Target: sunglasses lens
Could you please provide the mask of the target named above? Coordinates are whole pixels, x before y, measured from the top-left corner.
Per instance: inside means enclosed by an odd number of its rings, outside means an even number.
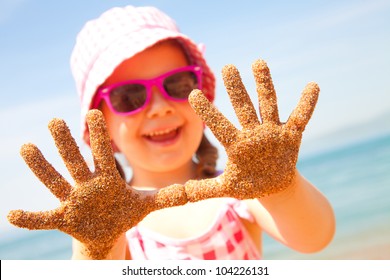
[[[175,99],[182,100],[187,99],[192,90],[198,88],[198,81],[197,76],[194,72],[190,71],[182,71],[184,72],[175,73],[164,79],[163,85],[165,90],[169,96]]]
[[[133,111],[138,109],[144,105],[146,101],[146,89],[144,85],[138,84],[126,84],[128,85],[123,85],[113,89],[111,91],[109,96],[112,107],[118,112],[124,113]]]

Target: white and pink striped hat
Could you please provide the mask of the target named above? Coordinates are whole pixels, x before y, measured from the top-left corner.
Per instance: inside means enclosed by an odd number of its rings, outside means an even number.
[[[214,101],[215,91],[215,78],[213,73],[203,57],[203,47],[194,43],[191,39],[181,33],[173,20],[155,7],[139,7],[127,6],[122,8],[113,8],[105,12],[98,18],[87,22],[83,28],[77,36],[76,43],[71,56],[71,68],[81,102],[81,111],[82,135],[85,142],[89,143],[89,139],[88,131],[86,126],[85,117],[92,104],[93,99],[97,90],[113,72],[117,66],[125,60],[163,40],[170,39],[177,39],[182,45],[186,52],[192,64],[200,66],[203,70],[202,83],[203,86],[202,91],[210,101]]]

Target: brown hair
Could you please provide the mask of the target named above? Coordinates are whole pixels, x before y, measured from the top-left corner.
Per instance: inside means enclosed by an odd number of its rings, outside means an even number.
[[[199,179],[206,178],[215,177],[217,172],[216,167],[217,162],[218,158],[218,150],[207,138],[204,132],[202,138],[202,139],[200,144],[196,152],[196,158],[198,162],[197,178]]]

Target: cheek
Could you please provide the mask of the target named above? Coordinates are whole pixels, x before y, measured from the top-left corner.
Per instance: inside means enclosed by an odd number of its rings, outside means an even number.
[[[189,105],[186,111],[187,118],[188,122],[188,125],[187,134],[190,140],[190,141],[194,143],[196,149],[198,147],[202,137],[204,130],[204,124],[200,117],[196,115],[196,114],[190,106]]]
[[[122,117],[115,114],[109,110],[107,106],[102,106],[102,111],[105,117],[107,127],[110,137],[113,142],[115,149],[116,147],[116,152],[122,152],[126,150],[129,142],[131,142],[134,137],[135,132],[138,125],[136,119],[133,120],[128,117]]]
[[[197,139],[201,138],[201,137],[203,134],[205,126],[203,122],[199,117],[196,121],[194,120],[191,126],[192,126],[192,132],[196,138]]]
[[[132,122],[127,120],[126,122],[123,121],[116,124],[115,127],[110,134],[111,135],[112,135],[112,140],[117,144],[120,151],[128,153],[129,150],[137,149],[138,138],[137,135],[137,128],[138,126],[136,122]]]

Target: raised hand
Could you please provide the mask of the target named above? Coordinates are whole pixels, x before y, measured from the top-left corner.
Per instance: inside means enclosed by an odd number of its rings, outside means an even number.
[[[211,197],[228,196],[244,199],[256,198],[282,191],[288,187],[294,178],[299,149],[303,132],[314,110],[319,94],[319,88],[316,83],[309,83],[305,88],[298,104],[291,114],[287,122],[282,123],[279,118],[276,94],[269,70],[264,61],[258,60],[253,63],[252,68],[256,83],[260,109],[261,121],[259,119],[243,84],[238,71],[233,65],[226,65],[222,71],[224,83],[241,126],[243,130],[239,130],[216,109],[203,95],[201,91],[195,89],[190,96],[190,102],[195,111],[203,120],[224,147],[228,157],[226,169],[219,177],[200,181],[190,181],[186,183],[187,196],[189,201],[195,201]]]
[[[121,178],[116,168],[110,141],[101,111],[93,110],[88,113],[87,120],[90,133],[91,146],[95,168],[94,172],[91,172],[81,154],[65,122],[59,119],[54,119],[49,123],[49,127],[59,152],[75,182],[74,188],[47,162],[38,148],[32,144],[24,144],[21,149],[21,154],[27,164],[34,173],[61,202],[60,206],[56,209],[42,212],[31,212],[20,210],[10,211],[8,218],[11,223],[19,227],[31,229],[58,229],[76,238],[86,246],[87,250],[86,254],[95,259],[105,258],[119,236],[142,220],[150,212],[161,208],[185,204],[187,201],[183,186],[173,186],[163,189],[158,192],[143,192],[137,191],[126,185],[125,181]]]

